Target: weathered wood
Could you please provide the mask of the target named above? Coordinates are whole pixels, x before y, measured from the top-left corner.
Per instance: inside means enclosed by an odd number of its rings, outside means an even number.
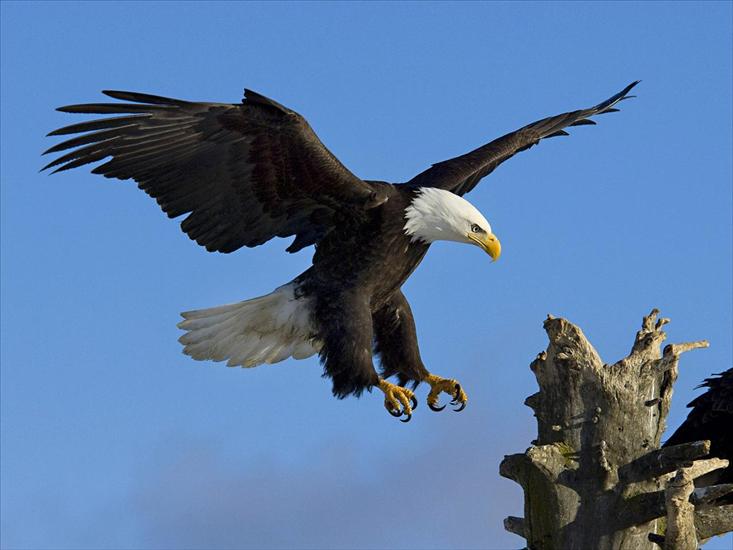
[[[525,404],[534,411],[538,427],[538,437],[526,452],[505,457],[500,466],[500,474],[519,483],[525,494],[525,518],[506,518],[506,529],[527,538],[527,547],[534,550],[654,550],[659,543],[666,549],[687,550],[725,523],[720,516],[709,513],[712,497],[705,499],[693,492],[692,478],[721,464],[701,459],[709,453],[710,441],[700,441],[659,449],[682,353],[709,345],[705,341],[668,345],[661,352],[660,347],[666,336],[662,329],[669,319],[658,319],[658,311],[654,310],[644,318],[628,356],[611,365],[605,364],[580,329],[565,319],[549,316],[543,325],[549,337],[549,346],[529,365],[536,377],[540,390],[526,399]],[[669,525],[667,537],[664,532],[665,516]],[[709,508],[696,511],[695,503]]]
[[[697,550],[698,544],[694,522],[694,505],[689,501],[694,489],[693,477],[687,468],[682,468],[668,484],[665,493],[665,499],[667,511],[667,523],[664,546],[664,550]]]
[[[674,471],[682,467],[691,465],[692,460],[706,456],[710,450],[710,441],[700,441],[667,447],[651,452],[632,462],[619,468],[619,476],[622,481],[629,482],[635,482],[660,476]]]
[[[522,537],[525,537],[524,519],[517,517],[513,516],[509,516],[504,519],[504,527],[507,531],[518,535]]]
[[[729,483],[729,484],[714,485],[700,488],[694,490],[690,500],[695,506],[701,508],[706,504],[713,502],[733,492],[733,484]]]
[[[698,540],[703,541],[709,538],[733,531],[733,504],[719,506],[719,507],[696,510],[695,517],[695,524]]]

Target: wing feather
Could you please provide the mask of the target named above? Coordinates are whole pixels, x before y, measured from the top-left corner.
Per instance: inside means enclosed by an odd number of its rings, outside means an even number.
[[[633,98],[627,93],[640,82],[635,80],[620,92],[594,107],[570,112],[542,119],[501,137],[477,149],[461,156],[435,164],[409,181],[406,185],[437,187],[462,195],[473,189],[481,179],[491,173],[496,167],[516,154],[538,144],[542,139],[570,135],[565,129],[567,127],[597,124],[588,117],[619,111],[613,106],[624,100]]]
[[[68,105],[57,109],[70,114],[119,115],[77,123],[52,131],[49,136],[76,135],[48,149],[44,154],[63,153],[43,167],[58,172],[105,160],[91,171],[109,178],[134,179],[140,188],[154,198],[169,218],[189,214],[181,223],[182,230],[209,251],[231,252],[243,246],[255,246],[275,237],[297,236],[288,251],[293,251],[314,243],[328,231],[336,215],[351,215],[385,201],[384,191],[361,180],[344,167],[322,143],[301,115],[260,94],[247,89],[241,104],[193,102],[140,93],[108,90],[103,94],[123,102]]]

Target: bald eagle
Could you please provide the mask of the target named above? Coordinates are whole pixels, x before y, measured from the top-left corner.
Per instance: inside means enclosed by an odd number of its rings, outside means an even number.
[[[462,197],[505,160],[546,138],[567,135],[566,127],[595,124],[589,117],[618,110],[615,105],[626,98],[638,80],[599,105],[542,119],[458,157],[437,163],[403,184],[362,180],[349,171],[323,144],[301,115],[269,98],[246,88],[240,104],[193,102],[140,93],[106,90],[102,93],[121,102],[70,105],[57,109],[66,113],[121,115],[76,123],[50,132],[51,136],[80,134],[48,149],[44,154],[70,150],[44,167],[58,172],[104,160],[91,171],[109,178],[133,179],[172,219],[186,214],[180,228],[207,251],[229,253],[243,247],[255,247],[275,237],[295,237],[286,250],[291,253],[315,244],[312,267],[268,295],[236,303],[183,313],[181,342],[184,353],[198,360],[227,361],[227,365],[247,367],[318,355],[338,399],[377,388],[383,392],[386,411],[406,422],[417,405],[413,390],[423,381],[431,387],[427,400],[429,408],[440,411],[439,396],[445,392],[459,411],[468,403],[465,391],[456,380],[429,373],[420,356],[412,312],[401,288],[436,239],[476,245],[496,261],[502,249],[487,218]],[[376,353],[382,367],[379,375],[372,361]],[[397,385],[387,381],[396,375]]]

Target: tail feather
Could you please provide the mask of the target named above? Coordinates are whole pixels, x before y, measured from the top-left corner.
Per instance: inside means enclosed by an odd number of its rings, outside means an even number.
[[[308,298],[295,298],[293,282],[265,296],[241,302],[181,313],[184,319],[177,326],[187,332],[178,339],[184,346],[184,353],[198,360],[227,361],[228,366],[252,367],[264,363],[275,363],[291,357],[301,360],[318,352],[320,344],[314,337]]]
[[[239,310],[235,309],[231,311],[227,311],[222,313],[215,311],[215,308],[208,308],[214,312],[207,316],[200,316],[189,318],[184,321],[189,330],[194,330],[208,328],[213,328],[217,326],[224,328],[223,325],[236,323],[236,319],[242,312],[242,306],[246,302],[241,302],[235,305],[241,306]],[[200,312],[187,312],[197,314]],[[252,309],[250,305],[247,309]],[[229,305],[223,307],[229,308]]]
[[[292,349],[291,354],[294,359],[304,359],[311,356],[314,353],[312,352],[313,346],[308,342],[300,342],[295,344],[294,343]],[[320,346],[317,347],[320,348]]]
[[[267,302],[275,293],[274,293],[244,301],[223,305],[198,310],[194,310],[181,313],[182,317],[187,320],[191,320],[204,318],[208,318],[220,316],[226,317],[230,314],[240,311],[243,305],[247,303],[249,307],[254,307],[260,302]]]

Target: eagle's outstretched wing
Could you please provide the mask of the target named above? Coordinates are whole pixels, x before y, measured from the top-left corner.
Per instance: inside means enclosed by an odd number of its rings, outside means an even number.
[[[140,188],[154,198],[170,218],[188,214],[181,224],[183,231],[209,251],[231,252],[243,246],[256,246],[274,237],[297,236],[288,250],[294,251],[314,243],[328,231],[336,214],[376,206],[386,199],[384,191],[357,178],[324,146],[302,116],[270,99],[247,89],[241,105],[192,102],[132,92],[104,91],[106,95],[125,102],[74,105],[58,108],[62,112],[123,115],[82,122],[53,131],[49,135],[83,134],[48,149],[46,154],[72,149],[43,168],[55,168],[58,172],[108,158],[91,172],[111,178],[134,179]]]
[[[596,124],[589,117],[600,114],[618,111],[614,106],[619,102],[630,97],[627,93],[640,81],[635,81],[615,95],[594,107],[566,113],[536,121],[520,129],[500,137],[481,147],[461,156],[435,164],[409,181],[406,185],[443,188],[461,196],[472,190],[480,180],[489,174],[500,164],[518,152],[523,151],[538,143],[541,139],[569,134],[563,129],[571,126],[590,125]]]

